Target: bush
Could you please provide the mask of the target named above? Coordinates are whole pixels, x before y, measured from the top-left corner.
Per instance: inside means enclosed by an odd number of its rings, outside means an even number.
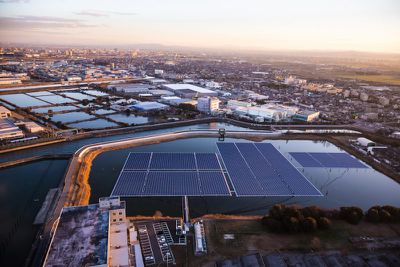
[[[316,206],[308,206],[310,207],[306,207],[302,209],[301,208],[302,215],[305,217],[311,217],[317,220],[321,217],[326,216],[325,213],[325,211]]]
[[[318,228],[320,229],[327,230],[325,229],[330,229],[331,225],[331,221],[326,217],[321,217],[320,219],[319,217],[318,224]]]
[[[341,218],[352,224],[358,224],[362,219],[364,215],[362,210],[360,208],[356,207],[341,207],[340,210],[340,214]]]
[[[308,217],[304,219],[302,224],[304,232],[313,232],[317,230],[317,221],[312,217]]]
[[[366,216],[367,221],[374,223],[378,223],[380,220],[380,216],[379,211],[375,208],[371,208],[367,211]]]
[[[387,206],[383,206],[382,209],[385,210],[390,213],[392,221],[395,222],[400,222],[400,208],[397,208],[392,206],[386,205]]]
[[[286,207],[285,205],[277,204],[273,206],[269,212],[269,215],[273,218],[279,220],[281,220],[283,217],[283,211]]]

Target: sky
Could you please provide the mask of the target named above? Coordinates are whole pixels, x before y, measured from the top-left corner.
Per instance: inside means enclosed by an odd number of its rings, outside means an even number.
[[[137,44],[154,44],[225,49],[271,50],[369,51],[374,52],[400,53],[400,0],[232,0],[17,0],[0,0],[0,42],[32,44],[100,46],[127,46]]]

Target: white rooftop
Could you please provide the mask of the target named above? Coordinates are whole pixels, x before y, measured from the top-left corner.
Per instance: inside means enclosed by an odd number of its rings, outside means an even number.
[[[171,90],[183,90],[187,89],[198,92],[199,93],[203,93],[205,94],[210,93],[214,93],[214,91],[204,88],[195,85],[189,84],[165,84],[164,86],[170,89]]]

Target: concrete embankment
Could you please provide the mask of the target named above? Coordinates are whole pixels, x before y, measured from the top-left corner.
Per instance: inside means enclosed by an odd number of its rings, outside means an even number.
[[[72,154],[45,154],[47,155],[43,155],[25,158],[20,159],[11,161],[4,162],[0,163],[0,169],[11,167],[19,165],[33,162],[37,161],[46,160],[67,159],[71,158]]]

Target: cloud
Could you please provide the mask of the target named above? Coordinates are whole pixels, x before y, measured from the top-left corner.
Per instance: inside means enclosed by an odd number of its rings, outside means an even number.
[[[74,13],[77,15],[84,16],[101,17],[106,17],[109,15],[104,12],[100,11],[83,11],[79,12]]]
[[[119,12],[115,11],[113,12],[109,12],[116,15],[128,16],[131,15],[135,15],[138,13],[130,12]]]
[[[97,25],[88,24],[83,20],[63,18],[59,17],[43,16],[17,16],[15,17],[0,17],[0,28],[3,30],[34,30],[49,29],[72,28],[80,28],[97,27]]]
[[[0,3],[17,3],[21,2],[23,3],[27,3],[31,0],[0,0]]]
[[[136,15],[136,13],[132,12],[111,11],[94,10],[84,10],[80,12],[75,12],[76,15],[84,16],[99,17],[107,17],[110,15],[128,16],[132,15]]]

